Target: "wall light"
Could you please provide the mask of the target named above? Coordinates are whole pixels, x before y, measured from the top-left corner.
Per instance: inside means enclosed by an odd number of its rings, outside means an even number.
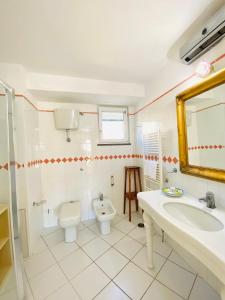
[[[213,67],[209,62],[205,61],[201,61],[198,65],[196,69],[196,73],[198,76],[203,78],[207,76],[213,71]]]

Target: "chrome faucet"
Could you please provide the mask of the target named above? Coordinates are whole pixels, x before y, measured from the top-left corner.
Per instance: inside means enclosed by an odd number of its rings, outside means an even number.
[[[99,193],[99,200],[102,201],[103,201],[104,195],[103,197],[103,193]]]
[[[199,201],[205,201],[207,206],[207,207],[212,209],[216,208],[215,202],[215,198],[213,193],[212,192],[208,192],[207,191],[206,196],[205,198],[200,198]]]

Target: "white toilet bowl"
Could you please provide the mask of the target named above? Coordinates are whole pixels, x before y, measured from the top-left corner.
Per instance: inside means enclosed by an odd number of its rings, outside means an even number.
[[[80,222],[80,202],[76,201],[76,202],[74,201],[63,203],[60,209],[59,216],[59,223],[62,228],[64,228],[65,234],[65,242],[70,243],[75,241],[77,237],[77,227]]]
[[[116,211],[112,204],[112,203],[108,198],[104,198],[103,200],[98,199],[94,199],[93,202],[93,207],[100,227],[100,231],[102,235],[105,235],[110,233],[110,223],[111,221],[114,217],[116,213]]]

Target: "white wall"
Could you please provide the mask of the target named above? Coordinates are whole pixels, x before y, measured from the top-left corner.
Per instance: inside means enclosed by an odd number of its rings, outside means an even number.
[[[77,200],[81,202],[81,216],[83,220],[94,217],[92,206],[92,199],[98,196],[99,192],[102,192],[111,199],[117,211],[122,213],[123,199],[124,175],[124,166],[128,165],[132,165],[136,163],[135,158],[110,158],[111,155],[132,155],[134,152],[134,121],[132,116],[129,118],[130,124],[131,145],[121,146],[97,146],[98,140],[98,119],[97,115],[88,115],[80,116],[80,124],[78,130],[71,132],[72,143],[66,142],[66,136],[65,131],[60,131],[55,129],[53,113],[43,112],[39,112],[40,136],[40,159],[44,160],[49,159],[48,163],[42,163],[41,167],[43,196],[47,201],[45,208],[45,226],[52,226],[57,224],[57,212],[59,207],[62,202],[73,200]],[[49,109],[71,107],[81,111],[86,111],[97,112],[97,105],[51,103],[41,102],[37,105],[42,109]],[[51,158],[56,159],[70,158],[74,161],[64,163],[55,161],[51,162]],[[75,162],[74,157],[91,157],[91,159]],[[113,175],[115,180],[115,185],[111,188],[110,176]],[[103,157],[108,156],[108,159],[95,159],[96,156],[100,157],[102,155]],[[132,107],[129,111],[132,112]]]
[[[145,122],[156,122],[160,127],[162,134],[162,138],[163,156],[179,158],[178,149],[177,122],[176,115],[176,96],[177,94],[201,79],[194,77],[173,90],[152,105],[149,106],[141,112],[136,115],[136,128],[137,138],[140,142],[140,126]],[[168,90],[179,82],[193,73],[198,62],[203,59],[211,61],[224,53],[225,45],[225,38],[224,40],[195,63],[189,66],[184,65],[180,62],[173,61],[169,61],[162,71],[155,74],[154,78],[146,85],[147,97],[143,103],[137,107],[140,108]],[[186,193],[189,193],[197,197],[202,197],[209,190],[215,193],[217,205],[221,205],[225,206],[225,184],[186,175],[180,173],[174,174],[168,174],[167,171],[171,171],[174,166],[179,169],[179,164],[169,163],[167,162],[163,164],[164,178],[169,178],[169,185],[174,186],[178,186],[184,189]],[[225,67],[225,58],[219,62],[215,64],[215,71]],[[141,147],[138,142],[137,148]]]

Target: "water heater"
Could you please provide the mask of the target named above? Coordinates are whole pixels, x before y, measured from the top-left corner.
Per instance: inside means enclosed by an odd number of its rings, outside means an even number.
[[[66,130],[67,136],[67,141],[70,142],[71,140],[69,136],[69,131],[78,129],[79,123],[79,113],[77,110],[71,109],[55,109],[54,112],[55,121],[55,125],[56,129],[61,130]]]

